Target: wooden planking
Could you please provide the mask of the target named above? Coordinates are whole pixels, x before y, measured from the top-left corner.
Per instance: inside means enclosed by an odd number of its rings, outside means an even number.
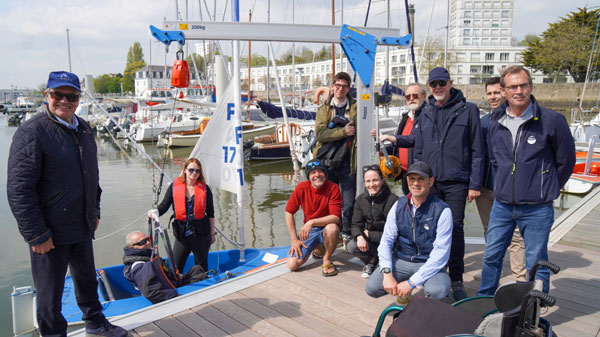
[[[194,331],[199,335],[205,337],[224,337],[230,335],[224,331],[216,326],[206,319],[190,309],[174,315],[177,319]]]
[[[272,320],[281,315],[275,311],[259,303],[240,294],[232,294],[224,298],[223,301],[214,301],[211,305],[250,328],[258,334],[264,336],[268,335],[279,336],[287,336],[292,337],[292,335],[272,322]],[[311,330],[298,325],[289,323],[300,332],[307,333],[302,330]]]
[[[135,334],[141,337],[171,337],[167,334],[155,324],[151,323],[137,328],[134,331]]]
[[[238,321],[213,307],[210,303],[205,304],[192,308],[195,312],[230,335],[234,336],[247,337],[255,337],[260,335],[249,329]]]
[[[164,318],[157,321],[155,323],[158,327],[164,331],[167,335],[172,336],[176,336],[174,335],[185,337],[198,337],[199,335],[173,316],[168,317]]]

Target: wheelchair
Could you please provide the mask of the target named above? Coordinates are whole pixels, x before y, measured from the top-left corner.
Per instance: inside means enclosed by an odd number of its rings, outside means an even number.
[[[469,298],[450,304],[437,300],[416,295],[405,308],[397,305],[393,305],[385,309],[381,314],[372,337],[379,337],[386,316],[394,313],[394,320],[388,329],[386,337],[431,337],[440,336],[465,337],[469,336],[504,337],[544,337],[557,336],[553,333],[551,323],[540,316],[541,308],[554,306],[555,298],[543,292],[543,281],[534,279],[537,271],[540,267],[547,268],[555,275],[560,271],[560,267],[548,261],[539,261],[532,269],[528,282],[514,282],[505,284],[498,288],[494,296],[478,296]]]

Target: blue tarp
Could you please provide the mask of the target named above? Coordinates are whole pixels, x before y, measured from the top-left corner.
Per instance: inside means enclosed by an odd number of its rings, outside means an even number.
[[[257,103],[262,111],[270,118],[283,118],[282,108],[274,105],[265,101],[258,101]],[[316,112],[307,111],[288,108],[286,108],[288,117],[300,119],[305,120],[314,120],[315,118]]]

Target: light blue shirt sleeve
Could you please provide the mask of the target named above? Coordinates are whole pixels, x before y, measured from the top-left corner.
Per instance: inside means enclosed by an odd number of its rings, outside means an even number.
[[[445,267],[449,259],[453,224],[451,211],[449,208],[445,208],[442,212],[438,221],[437,228],[436,237],[433,243],[433,248],[427,261],[421,266],[417,272],[410,277],[410,281],[416,286],[421,286],[430,278],[436,274]],[[387,220],[385,225],[387,228]]]
[[[396,222],[396,210],[398,201],[396,201],[388,213],[386,220],[382,237],[378,248],[378,252],[379,262],[380,268],[388,268],[392,269],[392,253],[393,247],[397,237],[398,233]]]

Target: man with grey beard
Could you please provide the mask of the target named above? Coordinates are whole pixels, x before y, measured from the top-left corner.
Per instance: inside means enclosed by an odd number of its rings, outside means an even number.
[[[410,165],[414,162],[414,157],[413,148],[416,140],[416,136],[413,130],[427,96],[425,88],[420,83],[410,83],[405,92],[405,97],[409,111],[403,114],[397,129],[396,135],[380,135],[380,141],[390,141],[393,145],[393,149],[390,154],[397,155],[400,160],[402,167],[402,174],[396,179],[401,179],[402,183],[402,188],[405,195],[409,193],[408,185],[405,177],[405,173]],[[374,128],[370,133],[375,139],[376,131]]]

